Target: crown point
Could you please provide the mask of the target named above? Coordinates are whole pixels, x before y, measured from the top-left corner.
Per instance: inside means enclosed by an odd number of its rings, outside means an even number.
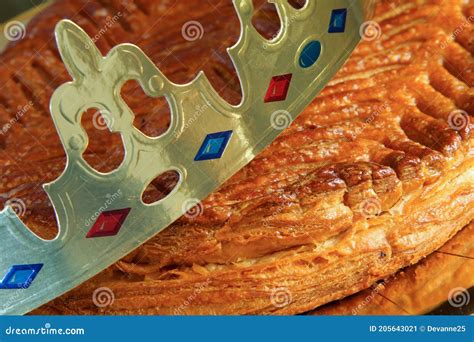
[[[241,2],[239,8],[242,14],[248,15],[250,13],[251,9],[251,8],[248,2],[244,0],[244,1]]]
[[[61,20],[56,24],[55,31],[58,32],[67,30],[69,28],[75,27],[74,26],[73,22],[67,19],[62,19],[64,20]]]

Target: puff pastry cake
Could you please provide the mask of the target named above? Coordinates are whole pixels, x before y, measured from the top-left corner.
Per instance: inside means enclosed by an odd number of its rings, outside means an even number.
[[[462,230],[438,250],[417,264],[406,269],[389,278],[374,284],[371,288],[365,290],[341,300],[322,306],[309,314],[322,315],[420,315],[430,313],[438,313],[443,308],[442,304],[448,301],[449,313],[463,314],[472,313],[474,309],[474,305],[467,294],[468,290],[474,286],[474,222]],[[450,299],[454,306],[449,304]]]
[[[374,20],[381,27],[377,38],[364,41],[326,89],[271,146],[203,202],[202,213],[181,219],[122,260],[78,288],[33,312],[41,314],[292,314],[304,312],[362,290],[435,251],[474,218],[474,164],[472,130],[474,107],[474,37],[473,30],[474,2],[461,0],[380,0]],[[53,209],[40,185],[59,177],[66,159],[47,108],[53,89],[69,79],[54,45],[53,30],[58,19],[71,18],[94,37],[103,54],[119,42],[137,43],[173,82],[189,82],[202,68],[218,91],[230,102],[239,102],[239,83],[225,50],[236,41],[240,29],[231,1],[128,0],[59,0],[30,22],[25,39],[10,45],[0,58],[0,124],[10,127],[0,135],[0,201],[20,197],[27,205],[21,219],[38,234],[51,239],[56,233]],[[135,83],[126,84],[122,95],[136,115],[135,125],[148,135],[159,135],[169,124],[166,105],[146,97]],[[98,169],[104,172],[118,166],[124,153],[117,136],[95,130],[87,114],[83,123],[91,142],[84,158]],[[255,27],[268,38],[278,30],[278,20],[272,5],[256,0]],[[145,196],[153,201],[166,194],[177,179],[168,173],[155,181]],[[206,34],[196,43],[183,40],[181,27],[189,20],[199,20]],[[115,301],[105,308],[94,305],[93,292],[103,286],[114,292]],[[19,107],[30,106],[19,119],[16,115]]]

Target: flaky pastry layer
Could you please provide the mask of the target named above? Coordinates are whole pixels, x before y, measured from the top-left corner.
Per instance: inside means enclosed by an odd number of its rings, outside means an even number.
[[[474,111],[474,39],[472,23],[474,3],[458,0],[379,1],[374,20],[380,28],[380,38],[363,42],[335,78],[297,120],[265,151],[204,201],[201,216],[181,219],[128,256],[78,288],[39,309],[34,313],[71,314],[239,314],[300,313],[359,291],[430,254],[474,218],[474,188],[472,130],[472,115]],[[239,83],[225,49],[236,41],[240,27],[230,1],[214,1],[212,8],[199,1],[60,0],[32,21],[26,38],[10,46],[0,57],[0,124],[10,123],[19,107],[30,105],[28,110],[0,138],[0,200],[16,197],[25,201],[27,210],[22,218],[35,232],[50,238],[55,235],[54,213],[41,185],[58,177],[64,167],[65,157],[48,112],[48,104],[53,90],[69,78],[60,60],[52,38],[54,26],[59,18],[70,17],[95,38],[103,54],[119,42],[131,42],[140,46],[173,82],[190,81],[200,69],[204,70],[217,90],[233,104],[240,98]],[[155,135],[165,131],[170,121],[166,109],[144,95],[135,84],[127,84],[123,90],[124,98],[136,114],[135,125],[148,135]],[[84,126],[92,140],[84,158],[99,170],[109,170],[120,163],[123,153],[116,136],[94,131],[92,123],[84,121]],[[258,1],[254,24],[266,36],[271,36],[279,27],[272,5]],[[197,20],[203,25],[205,34],[199,42],[185,41],[180,28],[189,20]],[[172,187],[175,177],[167,175],[153,182],[145,197],[156,200]],[[94,305],[92,294],[100,286],[113,290],[115,301],[104,309]],[[118,12],[117,21],[106,30],[100,31]],[[461,114],[461,122],[453,120],[453,113]]]

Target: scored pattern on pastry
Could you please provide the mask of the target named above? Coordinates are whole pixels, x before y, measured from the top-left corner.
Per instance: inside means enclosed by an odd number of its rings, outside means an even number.
[[[14,265],[8,270],[6,274],[0,282],[0,289],[27,289],[32,283],[40,271],[44,264],[26,264],[24,265]]]
[[[85,237],[89,238],[104,237],[113,236],[117,235],[119,231],[126,219],[128,215],[132,208],[125,208],[123,209],[105,211],[101,213],[90,230]]]

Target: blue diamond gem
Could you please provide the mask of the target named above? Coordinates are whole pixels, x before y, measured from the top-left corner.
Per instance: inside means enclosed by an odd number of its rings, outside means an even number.
[[[233,131],[229,129],[229,131],[218,132],[216,133],[208,134],[204,140],[194,160],[199,161],[215,159],[220,159],[232,135]]]
[[[331,33],[340,33],[345,32],[347,15],[347,9],[343,8],[345,9],[337,9],[332,11],[332,13],[328,32]]]
[[[43,264],[29,264],[27,265],[15,265],[10,268],[4,277],[0,282],[0,289],[24,289],[28,288],[36,277],[43,266]]]

